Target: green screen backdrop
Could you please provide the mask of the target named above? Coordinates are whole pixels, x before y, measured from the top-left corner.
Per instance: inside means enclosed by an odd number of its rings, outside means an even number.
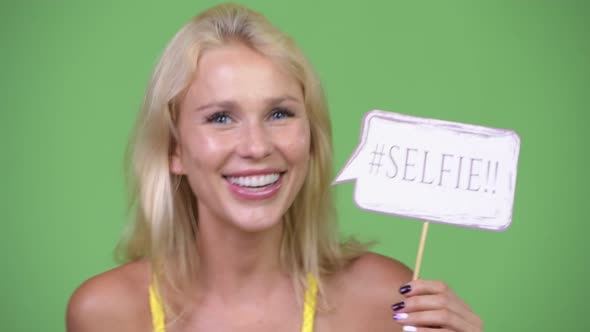
[[[300,44],[319,73],[327,91],[334,126],[335,172],[344,164],[357,144],[362,114],[374,108],[420,116],[516,130],[522,142],[512,227],[499,233],[432,224],[422,267],[422,277],[447,281],[484,319],[486,331],[584,331],[590,293],[588,285],[589,182],[590,26],[590,5],[585,1],[277,1],[243,2],[266,15]],[[123,158],[127,139],[153,65],[169,38],[195,14],[218,1],[100,1],[1,1],[0,6],[1,73],[0,78],[0,140],[2,147],[0,206],[2,263],[0,281],[2,299],[0,318],[2,331],[64,331],[64,311],[69,297],[80,282],[115,265],[111,254],[127,218]],[[353,203],[353,183],[335,187],[342,234],[379,242],[373,249],[413,266],[421,227],[420,222],[359,211]]]

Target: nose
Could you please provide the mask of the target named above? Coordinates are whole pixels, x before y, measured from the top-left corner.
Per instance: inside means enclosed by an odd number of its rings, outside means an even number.
[[[241,157],[251,159],[263,159],[272,153],[273,147],[273,143],[271,135],[268,128],[265,128],[263,124],[259,123],[250,123],[248,124],[244,124],[241,131],[239,139],[240,140],[237,151]]]

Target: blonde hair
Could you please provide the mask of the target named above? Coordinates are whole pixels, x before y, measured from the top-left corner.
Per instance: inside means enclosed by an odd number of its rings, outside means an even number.
[[[224,4],[206,10],[194,18],[177,33],[166,47],[153,73],[130,145],[128,156],[132,183],[133,201],[136,205],[135,221],[131,223],[119,246],[119,251],[125,260],[130,261],[146,258],[151,260],[154,274],[180,293],[190,285],[198,268],[197,236],[198,226],[195,198],[185,178],[172,175],[169,169],[169,158],[177,138],[175,119],[179,103],[194,76],[200,55],[209,49],[235,42],[241,43],[273,60],[299,81],[303,89],[304,100],[310,124],[311,144],[308,172],[301,189],[284,217],[283,237],[280,252],[284,267],[291,273],[299,294],[306,285],[306,274],[311,273],[316,277],[322,294],[322,275],[338,270],[362,251],[362,246],[356,246],[354,242],[340,243],[335,223],[335,213],[330,189],[332,174],[332,147],[331,126],[325,98],[320,82],[308,61],[292,39],[272,25],[259,13],[236,4]]]

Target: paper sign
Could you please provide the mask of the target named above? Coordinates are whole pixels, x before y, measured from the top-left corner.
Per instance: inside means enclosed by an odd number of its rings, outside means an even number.
[[[498,231],[504,230],[511,224],[520,142],[520,138],[514,131],[411,116],[389,112],[374,110],[365,114],[359,145],[337,177],[334,184],[356,180],[354,200],[361,209],[427,221]]]

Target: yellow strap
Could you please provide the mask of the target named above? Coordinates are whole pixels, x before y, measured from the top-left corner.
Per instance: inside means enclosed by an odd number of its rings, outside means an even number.
[[[308,274],[307,279],[307,289],[305,293],[305,299],[303,311],[303,315],[302,332],[313,332],[317,298],[317,280],[312,274]],[[155,280],[155,278],[149,288],[149,294],[150,308],[152,317],[153,331],[156,332],[166,332],[165,325],[165,316],[164,311]]]
[[[305,299],[303,311],[303,315],[302,332],[313,332],[314,325],[314,321],[316,309],[317,293],[317,279],[311,274],[307,274],[307,289],[305,293]]]
[[[154,278],[153,281],[149,288],[149,294],[150,308],[152,317],[153,331],[156,332],[166,332],[165,325],[165,316],[164,311],[160,297],[157,289],[157,285]]]

